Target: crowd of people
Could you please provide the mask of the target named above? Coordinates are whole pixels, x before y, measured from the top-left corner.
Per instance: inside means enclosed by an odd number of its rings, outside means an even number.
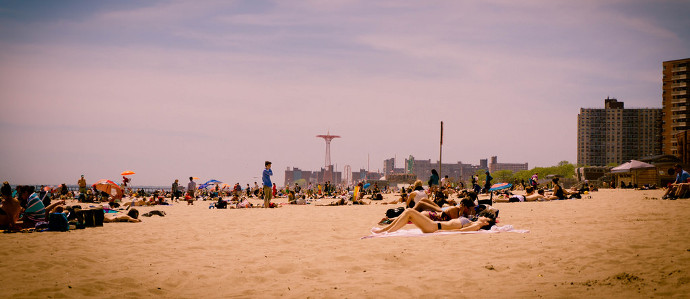
[[[12,229],[45,227],[54,219],[66,218],[66,222],[82,225],[86,222],[83,218],[92,212],[77,205],[71,206],[66,205],[66,200],[75,200],[80,203],[100,203],[99,210],[122,209],[123,213],[113,216],[106,214],[93,220],[97,223],[110,222],[139,222],[136,206],[167,205],[182,201],[190,205],[199,200],[212,200],[209,208],[224,209],[281,207],[270,200],[274,197],[287,197],[285,204],[303,205],[307,204],[335,206],[339,205],[368,204],[378,200],[383,204],[401,205],[396,209],[389,209],[379,224],[386,225],[380,231],[395,231],[408,222],[416,225],[426,232],[441,230],[471,230],[489,227],[495,223],[497,212],[491,205],[497,202],[522,202],[560,200],[578,198],[597,189],[586,181],[570,189],[562,188],[559,177],[554,177],[547,186],[540,187],[537,172],[528,181],[516,183],[512,188],[494,192],[491,183],[493,179],[488,171],[481,187],[477,176],[471,176],[471,188],[465,189],[463,184],[452,185],[447,175],[442,178],[433,169],[425,189],[420,179],[409,187],[399,188],[399,196],[390,201],[383,201],[383,193],[398,192],[387,187],[379,188],[377,183],[371,185],[361,182],[354,186],[337,186],[330,183],[287,186],[278,189],[272,179],[271,161],[266,161],[262,176],[261,185],[257,182],[244,188],[238,183],[230,188],[215,184],[198,188],[194,177],[190,177],[185,193],[177,178],[169,191],[155,190],[148,192],[141,189],[135,190],[125,187],[127,182],[123,181],[124,196],[132,200],[122,203],[122,197],[106,192],[94,185],[89,188],[83,175],[77,181],[78,191],[69,189],[65,183],[55,187],[42,186],[37,190],[32,186],[16,186],[15,190],[5,181],[2,187],[2,205],[0,209],[0,227]],[[672,199],[690,196],[690,174],[677,164],[674,168],[677,180],[665,191],[664,198]],[[248,200],[253,198],[263,200],[263,204],[253,204]],[[512,189],[524,189],[524,194],[514,194]],[[320,199],[332,199],[328,203]],[[436,223],[435,227],[428,221]]]
[[[24,229],[35,229],[59,231],[66,231],[72,228],[80,228],[100,226],[108,222],[140,222],[138,210],[134,209],[121,213],[107,213],[111,208],[107,202],[100,206],[84,208],[80,205],[68,205],[65,199],[58,197],[54,200],[50,200],[50,193],[37,191],[34,186],[26,185],[18,185],[13,189],[6,180],[0,188],[0,193],[2,197],[2,204],[0,208],[0,228],[10,231],[18,231]],[[152,215],[165,216],[163,211],[151,211]]]

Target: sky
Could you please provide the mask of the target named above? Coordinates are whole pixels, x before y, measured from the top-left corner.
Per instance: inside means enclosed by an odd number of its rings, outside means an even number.
[[[185,182],[189,176],[244,184],[259,181],[265,160],[273,161],[273,181],[282,184],[286,167],[317,170],[325,164],[325,141],[314,136],[329,133],[342,136],[331,143],[331,159],[338,171],[348,164],[353,169],[382,170],[384,159],[396,157],[400,168],[406,156],[437,161],[439,156],[440,121],[444,122],[443,162],[479,164],[479,160],[498,155],[498,162],[529,163],[529,167],[550,166],[564,160],[576,163],[577,117],[580,108],[602,108],[607,96],[625,102],[626,108],[661,107],[662,61],[690,58],[690,1],[523,1],[501,0],[479,1],[97,1],[4,1],[0,2],[0,99],[3,109],[0,118],[0,179],[16,184],[75,184],[82,173],[91,182],[104,178],[120,181],[122,170],[134,170],[134,185],[170,185],[175,178]]]

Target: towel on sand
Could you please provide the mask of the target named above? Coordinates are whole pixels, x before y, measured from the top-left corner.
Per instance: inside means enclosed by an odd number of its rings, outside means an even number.
[[[490,230],[468,231],[464,232],[460,231],[439,231],[432,233],[423,233],[420,229],[416,228],[412,229],[402,229],[394,232],[374,233],[372,230],[372,235],[362,237],[361,239],[375,238],[384,237],[397,237],[395,236],[412,237],[428,236],[439,235],[462,234],[478,234],[495,233],[504,232],[525,233],[529,233],[529,230],[522,230],[514,229],[512,225],[496,226],[495,224]]]

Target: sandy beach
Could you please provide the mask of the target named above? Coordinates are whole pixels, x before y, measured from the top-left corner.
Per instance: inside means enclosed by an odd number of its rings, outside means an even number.
[[[141,207],[141,212],[157,209],[166,211],[167,217],[143,217],[143,223],[108,223],[104,226],[66,232],[0,234],[0,298],[117,297],[215,298],[320,297],[372,298],[391,297],[457,298],[472,297],[601,297],[610,298],[671,296],[690,297],[690,200],[661,200],[662,191],[602,190],[580,199],[563,201],[495,204],[500,210],[499,225],[512,225],[517,229],[528,229],[529,233],[462,234],[362,239],[393,205],[343,206],[286,206],[276,209],[217,210],[208,208],[209,202],[197,202],[192,206],[181,203],[170,206]]]

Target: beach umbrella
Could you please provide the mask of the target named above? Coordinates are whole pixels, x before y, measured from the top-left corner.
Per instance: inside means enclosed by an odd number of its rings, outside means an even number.
[[[622,164],[618,166],[611,169],[611,173],[616,173],[629,172],[633,170],[655,168],[655,166],[654,165],[639,161],[635,160],[630,161]]]
[[[191,179],[195,180],[199,180],[201,178],[197,177],[194,177]]]
[[[491,192],[505,189],[509,188],[513,185],[509,183],[496,183],[498,184],[493,184],[489,190]]]
[[[128,175],[132,175],[136,173],[135,172],[130,170],[128,170],[123,172],[120,174],[124,176]]]
[[[105,179],[101,179],[91,186],[97,190],[100,191],[105,192],[117,198],[123,197],[122,196],[122,191],[120,187],[115,183],[112,181]]]
[[[223,182],[213,179],[210,180],[204,183],[204,185],[217,184],[219,184]]]
[[[369,187],[370,186],[372,185],[369,183],[367,183],[363,185],[364,190],[365,189]]]

